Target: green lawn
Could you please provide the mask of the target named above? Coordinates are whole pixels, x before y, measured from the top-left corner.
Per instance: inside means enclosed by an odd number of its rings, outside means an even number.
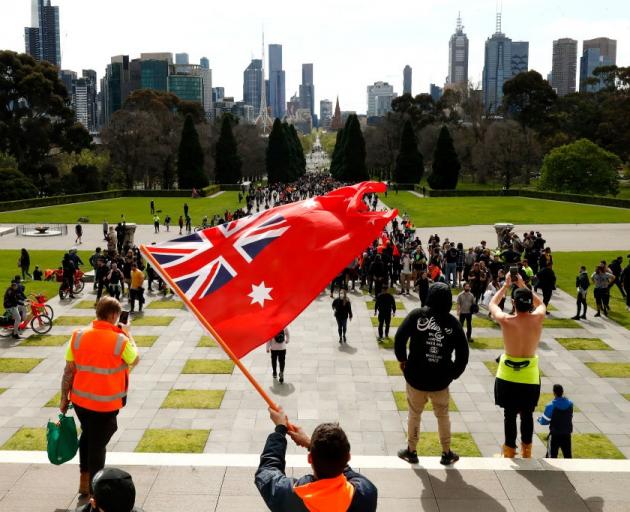
[[[556,328],[579,329],[583,329],[582,324],[578,321],[570,319],[560,318],[551,318],[547,317],[544,321],[543,326],[545,328]]]
[[[187,361],[182,371],[183,374],[232,374],[234,369],[234,363],[230,360],[214,359],[192,359]]]
[[[90,324],[94,318],[91,316],[62,316],[60,317],[56,317],[53,321],[53,325],[58,326],[86,326]]]
[[[402,391],[393,391],[393,396],[396,404],[399,411],[408,411],[408,404],[407,399],[406,392]],[[458,412],[458,409],[451,396],[449,399],[449,411],[454,412]],[[425,404],[424,411],[433,411],[433,406],[430,400]]]
[[[390,376],[403,376],[402,371],[400,368],[399,363],[400,362],[396,361],[386,360],[388,361],[384,361],[385,371],[386,369],[386,374]]]
[[[197,347],[213,348],[218,346],[217,344],[211,336],[202,336],[199,341],[197,345]]]
[[[175,409],[218,409],[221,405],[225,392],[224,390],[189,390],[175,389],[170,391],[160,408]]]
[[[28,373],[32,370],[43,361],[43,359],[33,358],[0,358],[0,373]]]
[[[31,274],[36,264],[43,273],[47,269],[55,269],[59,267],[65,251],[59,250],[29,250],[31,265],[30,270]],[[3,285],[8,285],[15,275],[21,275],[21,271],[17,266],[17,260],[21,252],[17,250],[0,250],[0,281]],[[60,283],[53,281],[52,282],[27,280],[25,283],[25,290],[27,295],[31,293],[42,293],[49,298],[55,297],[58,293]],[[84,264],[83,270],[92,270],[88,262],[91,252],[87,251],[77,251]]]
[[[618,256],[624,256],[624,265],[629,261],[625,257],[628,251],[598,251],[596,252],[558,252],[553,254],[554,262],[554,270],[556,274],[557,282],[557,286],[574,297],[576,293],[575,278],[581,265],[585,265],[590,275],[602,259],[609,263]],[[626,305],[617,287],[615,285],[611,290],[611,296],[609,318],[624,326],[625,328],[630,329],[630,315],[626,310]],[[595,301],[593,295],[593,287],[592,284],[588,291],[587,298],[589,309],[587,313],[587,317],[591,318],[595,312]]]
[[[598,338],[581,338],[578,337],[574,338],[555,338],[566,350],[614,350],[610,346]]]
[[[202,453],[210,433],[210,430],[189,430],[167,429],[147,429],[135,450],[137,452],[160,453]]]
[[[394,347],[395,343],[393,338],[391,337],[386,337],[380,342],[378,344],[380,348],[385,349],[391,350],[395,348]]]
[[[22,427],[0,447],[0,450],[38,451],[45,451],[47,443],[46,440],[46,428],[30,428]]]
[[[69,340],[70,336],[66,335],[33,335],[21,342],[20,346],[24,347],[26,346],[39,347],[62,346],[66,344]]]
[[[544,412],[545,407],[548,403],[552,401],[554,397],[553,393],[541,393],[540,396],[537,407],[536,406],[536,411],[541,413]],[[574,412],[580,412],[580,409],[574,404]],[[566,397],[569,398],[571,397]]]
[[[0,395],[4,393],[7,389],[8,388],[0,388]]]
[[[414,225],[418,227],[447,226],[455,226],[477,224],[491,225],[495,223],[508,221],[515,224],[539,224],[543,218],[545,222],[574,224],[577,218],[584,223],[613,223],[630,222],[630,209],[616,209],[592,205],[569,203],[518,197],[459,197],[437,198],[420,198],[405,190],[397,195],[389,193],[387,198],[382,198],[389,207],[398,208],[401,215],[405,212],[409,214]]]
[[[175,317],[171,316],[136,316],[131,319],[131,326],[167,326],[171,324]]]
[[[627,458],[620,451],[604,434],[584,433],[585,434],[574,433],[572,436],[572,456],[576,459],[623,459]],[[548,433],[539,433],[538,436],[546,446]],[[558,456],[561,457],[561,451]]]
[[[481,457],[481,453],[472,436],[470,433],[451,433],[451,448],[459,455],[465,457]],[[441,456],[442,450],[439,440],[438,432],[426,432],[422,431],[420,434],[420,439],[417,446],[417,452],[419,456]]]
[[[84,299],[74,303],[73,305],[73,309],[95,309],[95,300]]]
[[[474,342],[469,344],[471,349],[503,349],[504,345],[503,338],[499,337],[473,337]]]
[[[588,362],[584,364],[600,377],[605,378],[630,378],[630,363],[618,363],[596,362]]]
[[[139,335],[137,336],[133,336],[134,341],[137,347],[152,347],[157,339],[158,339],[158,336],[143,335]]]
[[[404,319],[405,318],[399,317],[392,317],[390,325],[390,327],[399,327]],[[371,322],[374,327],[378,327],[379,322],[377,317],[372,316],[371,318]]]
[[[38,208],[0,213],[0,223],[58,223],[75,224],[79,217],[88,217],[91,223],[101,224],[105,218],[110,224],[118,222],[121,214],[125,215],[125,221],[141,224],[153,224],[153,217],[150,212],[150,197],[125,197],[119,198]],[[187,197],[154,198],[156,210],[161,210],[160,216],[161,222],[168,213],[172,217],[171,232],[178,233],[177,223],[179,216],[183,214],[183,204],[188,203],[193,225],[200,225],[204,214],[210,219],[215,214],[223,215],[226,209],[233,211],[238,207],[238,192],[225,192],[215,198],[206,198],[194,199]]]
[[[630,394],[624,394],[622,395],[626,400],[630,401]]]
[[[367,309],[373,312],[374,310],[375,305],[375,301],[371,300],[366,302],[366,305]],[[399,301],[396,301],[396,309],[399,310],[405,310],[405,307],[403,303]]]
[[[161,300],[156,300],[150,303],[145,309],[153,310],[174,309],[180,309],[180,310],[185,308],[183,302],[171,299],[163,299]]]
[[[49,407],[56,408],[60,406],[61,391],[58,391],[44,406],[44,407],[49,408]]]
[[[473,328],[499,328],[498,324],[491,319],[491,318],[486,315],[482,316],[483,315],[474,315],[472,319],[472,324]]]

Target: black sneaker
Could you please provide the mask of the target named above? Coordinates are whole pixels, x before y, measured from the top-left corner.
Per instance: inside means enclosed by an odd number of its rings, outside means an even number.
[[[397,454],[399,458],[406,461],[411,464],[418,464],[419,460],[416,451],[411,451],[407,448],[399,450]]]
[[[600,317],[601,315],[602,314],[598,311],[594,316],[595,317]]]
[[[573,320],[579,320],[581,317],[578,315],[576,315],[570,318]]]
[[[275,379],[277,378],[277,374],[275,373],[274,372],[272,376],[274,380]]]
[[[342,342],[342,338],[340,336],[339,340],[339,344],[343,343]]]
[[[279,375],[279,382],[281,385],[284,381],[283,373],[281,372]]]
[[[580,318],[586,320],[587,319],[586,314],[585,314],[580,317]]]
[[[345,335],[343,337],[343,342],[346,343],[347,343],[347,339]]]
[[[440,464],[445,465],[450,465],[458,461],[460,456],[451,450],[447,453],[443,452],[440,460]]]

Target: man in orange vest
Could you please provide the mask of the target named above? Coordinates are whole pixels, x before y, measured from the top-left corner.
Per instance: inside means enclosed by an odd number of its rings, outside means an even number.
[[[90,494],[90,483],[95,474],[104,467],[107,444],[117,429],[117,416],[120,409],[125,405],[128,387],[129,370],[140,362],[137,349],[128,331],[118,322],[122,309],[121,304],[114,297],[103,297],[96,305],[96,319],[89,328],[76,330],[72,335],[66,353],[66,364],[62,380],[60,410],[65,414],[71,401],[82,429],[79,446],[80,458],[80,481],[79,494],[86,495]]]

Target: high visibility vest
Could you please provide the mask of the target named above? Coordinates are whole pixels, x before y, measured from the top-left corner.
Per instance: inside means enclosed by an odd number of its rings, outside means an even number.
[[[124,406],[123,399],[127,396],[128,378],[128,366],[122,358],[122,354],[129,339],[123,334],[107,329],[92,328],[75,331],[71,339],[71,346],[76,370],[70,395],[72,403],[89,410],[100,412],[112,412],[120,409]]]

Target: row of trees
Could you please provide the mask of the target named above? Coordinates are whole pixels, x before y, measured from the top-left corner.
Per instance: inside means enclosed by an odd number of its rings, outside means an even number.
[[[289,183],[294,181],[305,174],[306,170],[306,163],[303,146],[297,133],[294,126],[280,120],[276,117],[269,137],[266,152],[266,170],[269,183]]]
[[[333,177],[340,181],[353,183],[367,180],[369,176],[366,165],[366,145],[358,118],[355,114],[349,116],[344,127],[337,132],[336,141],[332,156],[330,170]]]

